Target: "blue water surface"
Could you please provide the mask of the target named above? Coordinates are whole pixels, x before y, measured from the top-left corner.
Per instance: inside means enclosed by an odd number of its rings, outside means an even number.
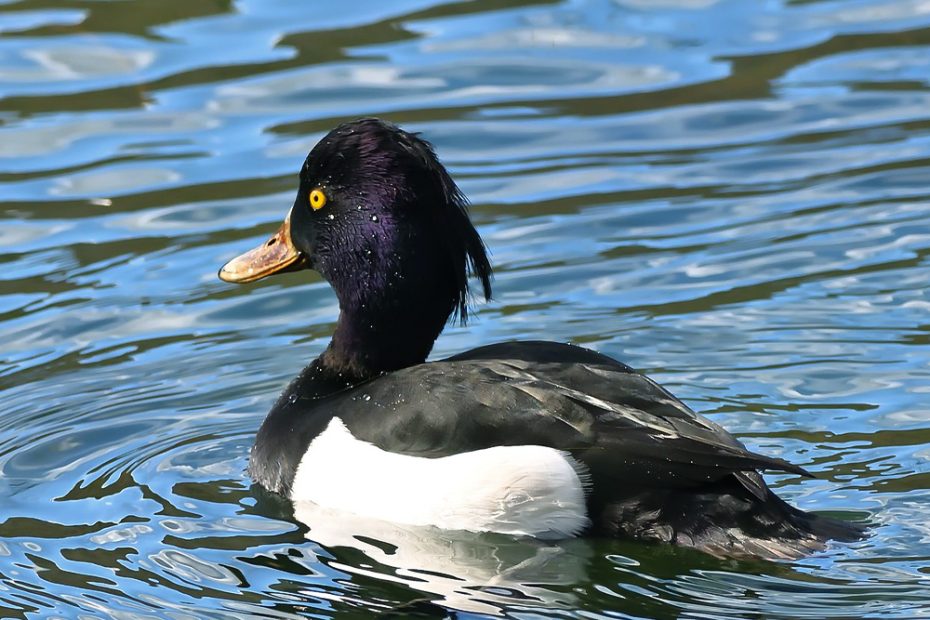
[[[930,409],[930,4],[920,0],[650,0],[315,2],[196,0],[19,0],[0,2],[0,617],[121,619],[398,617],[627,618],[913,618],[930,616]],[[499,340],[543,338],[584,344],[642,369],[759,451],[801,464],[819,477],[768,476],[780,494],[802,508],[874,523],[868,538],[792,562],[727,561],[689,550],[589,539],[549,543],[379,524],[292,506],[251,486],[244,470],[255,431],[283,385],[325,347],[339,309],[320,276],[304,271],[237,288],[215,279],[220,264],[269,235],[292,203],[297,170],[309,148],[336,123],[364,115],[382,116],[429,138],[472,202],[472,214],[496,265],[495,295],[467,326],[450,326],[433,349],[435,358]]]

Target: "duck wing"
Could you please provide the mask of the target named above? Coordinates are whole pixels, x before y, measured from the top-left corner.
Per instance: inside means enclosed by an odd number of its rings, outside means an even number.
[[[810,476],[806,471],[784,460],[753,453],[718,425],[702,417],[649,378],[604,355],[575,346],[550,342],[527,341],[502,343],[475,349],[444,360],[411,367],[376,378],[347,394],[333,396],[325,409],[342,418],[355,436],[393,452],[430,457],[438,457],[503,445],[540,445],[567,451],[590,470],[595,479],[610,479],[621,485],[645,487],[696,488],[732,475],[755,496],[764,500],[767,488],[756,470],[774,469]]]

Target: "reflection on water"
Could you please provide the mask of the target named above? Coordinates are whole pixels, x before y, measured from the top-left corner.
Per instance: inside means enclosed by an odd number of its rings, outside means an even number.
[[[309,526],[308,538],[330,550],[342,554],[352,552],[353,561],[339,560],[329,561],[329,566],[352,574],[405,584],[414,590],[425,592],[444,606],[460,610],[497,615],[509,605],[541,605],[547,608],[567,608],[577,601],[572,591],[560,592],[561,587],[588,581],[586,571],[589,557],[594,551],[582,540],[572,540],[557,544],[442,530],[426,527],[395,524],[322,509],[309,502],[302,502],[295,506],[295,518]]]
[[[918,617],[930,606],[927,586],[930,417],[926,402],[930,373],[928,164],[930,155],[930,9],[918,0],[833,0],[757,3],[735,0],[599,0],[445,3],[429,0],[292,3],[278,1],[0,2],[0,499],[0,617],[227,618],[439,614],[445,608],[516,617],[725,618]],[[291,202],[297,168],[309,147],[336,123],[360,115],[384,116],[430,138],[473,203],[473,214],[497,267],[496,296],[467,328],[452,326],[436,345],[436,357],[507,338],[544,338],[585,344],[643,369],[757,449],[805,465],[819,479],[770,478],[778,492],[803,508],[874,521],[871,538],[792,563],[727,562],[693,552],[602,540],[575,540],[555,544],[392,526],[295,509],[251,487],[243,471],[254,432],[280,388],[325,346],[338,307],[318,275],[296,274],[242,289],[216,281],[215,267],[271,231]]]

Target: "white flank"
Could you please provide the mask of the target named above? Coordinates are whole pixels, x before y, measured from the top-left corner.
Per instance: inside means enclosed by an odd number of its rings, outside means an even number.
[[[543,538],[563,538],[576,535],[589,524],[585,504],[586,476],[569,454],[542,446],[501,446],[439,458],[416,457],[388,452],[354,437],[339,418],[334,418],[325,430],[312,441],[296,472],[291,495],[293,502],[310,501],[320,506],[393,522],[414,525],[429,525],[445,529],[494,532]]]

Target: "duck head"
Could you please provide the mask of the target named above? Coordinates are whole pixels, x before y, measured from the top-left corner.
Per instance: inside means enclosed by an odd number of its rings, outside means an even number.
[[[479,277],[486,300],[491,295],[491,267],[482,241],[467,215],[467,201],[426,141],[379,119],[363,119],[341,125],[324,137],[310,152],[301,169],[296,199],[279,230],[264,244],[228,262],[218,274],[226,282],[251,282],[274,274],[306,268],[317,270],[332,286],[339,300],[340,316],[331,344],[320,359],[327,366],[361,378],[423,362],[450,316],[467,319],[469,274]]]

